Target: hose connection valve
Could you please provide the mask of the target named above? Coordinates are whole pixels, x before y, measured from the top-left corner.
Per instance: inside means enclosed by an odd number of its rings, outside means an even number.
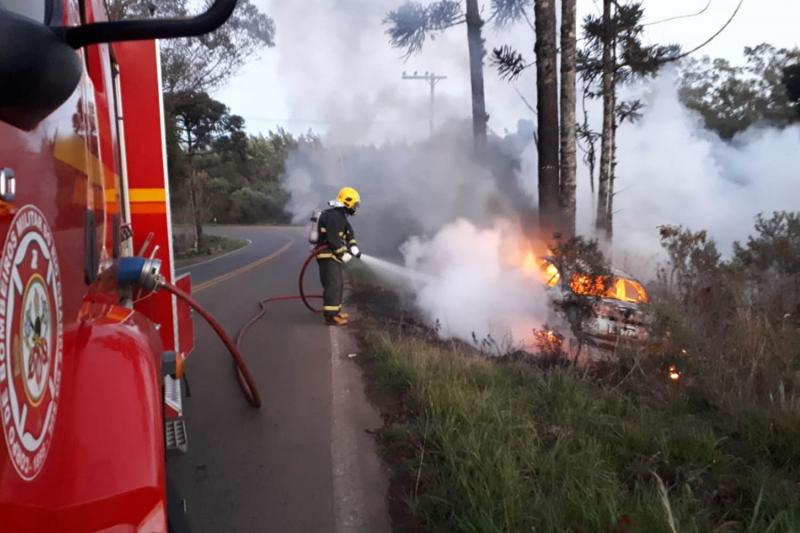
[[[163,282],[163,277],[160,272],[161,266],[161,260],[153,258],[135,257],[124,257],[119,259],[117,274],[118,284],[128,286],[136,284],[149,291],[153,291],[159,288]]]

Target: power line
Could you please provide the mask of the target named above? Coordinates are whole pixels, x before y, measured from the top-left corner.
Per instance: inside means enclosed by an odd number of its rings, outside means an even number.
[[[696,13],[681,15],[674,16],[659,20],[642,24],[643,27],[646,27],[677,20],[696,17],[706,12],[709,8],[713,0],[708,0],[704,8],[697,12]]]
[[[720,29],[705,41],[699,45],[688,51],[669,58],[665,58],[664,63],[678,60],[688,56],[693,53],[701,49],[710,43],[726,29],[733,21],[740,10],[745,0],[739,0],[738,4],[730,17]]]

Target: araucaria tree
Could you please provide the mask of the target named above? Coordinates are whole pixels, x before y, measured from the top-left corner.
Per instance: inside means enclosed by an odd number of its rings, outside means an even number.
[[[576,229],[575,219],[576,213],[576,174],[577,170],[576,151],[577,134],[576,113],[576,50],[577,46],[576,27],[576,0],[562,0],[561,36],[561,82],[560,105],[561,114],[560,121],[561,128],[560,135],[561,142],[560,179],[559,194],[562,220],[561,229],[567,238],[575,237]]]
[[[483,70],[484,42],[482,35],[483,20],[480,15],[478,0],[467,0],[463,2],[452,0],[438,0],[426,6],[416,2],[407,2],[389,13],[384,21],[388,26],[387,33],[392,46],[405,49],[407,58],[420,51],[426,39],[449,28],[466,23],[470,70],[474,147],[476,155],[479,159],[486,155],[487,145],[486,133],[488,117],[485,104]]]
[[[561,116],[559,121],[559,79],[557,70],[556,13],[554,0],[492,0],[493,17],[499,26],[524,20],[534,29],[537,78],[537,117],[538,181],[540,224],[545,233],[557,232],[568,239],[575,235],[576,147],[576,125],[575,112],[576,90],[576,0],[562,0],[561,49],[561,97],[560,104]],[[532,64],[527,64],[521,53],[507,45],[493,49],[493,62],[502,77],[512,80]],[[536,24],[531,24],[528,12],[532,6]]]
[[[638,118],[642,103],[638,101],[617,102],[617,87],[638,77],[654,75],[662,65],[676,57],[679,50],[677,46],[643,45],[641,39],[644,28],[641,21],[644,11],[640,2],[621,4],[612,0],[604,0],[602,16],[586,16],[583,26],[586,47],[577,53],[577,65],[584,88],[584,97],[603,99],[603,110],[596,221],[595,225],[599,236],[610,240],[613,234],[613,207],[616,161],[616,132],[621,122]],[[584,127],[584,135],[592,135],[588,129]]]
[[[196,251],[203,233],[202,224],[204,217],[201,193],[203,189],[200,184],[201,176],[198,168],[197,159],[210,149],[214,142],[234,128],[241,121],[240,117],[230,115],[227,106],[212,98],[206,93],[182,92],[166,96],[165,105],[174,120],[174,134],[180,148],[185,155],[190,206],[193,220],[194,241],[193,246]]]
[[[555,0],[534,0],[536,39],[535,46],[537,81],[538,154],[538,182],[540,225],[544,231],[550,233],[557,230],[559,214],[559,153],[558,90],[556,33]]]
[[[800,119],[798,108],[800,101],[800,48],[786,49],[763,43],[756,46],[744,48],[745,65],[732,65],[728,60],[721,58],[713,59],[706,57],[685,60],[681,65],[680,96],[683,103],[701,114],[707,127],[718,132],[721,137],[728,139],[755,124],[766,124],[777,127],[783,127],[797,123]]]

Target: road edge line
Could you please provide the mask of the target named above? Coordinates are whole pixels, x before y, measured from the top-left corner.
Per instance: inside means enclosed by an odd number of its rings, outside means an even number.
[[[363,426],[365,409],[371,413],[367,416],[375,418],[370,423],[381,424],[380,415],[367,399],[364,392],[363,376],[359,370],[347,367],[352,364],[342,347],[342,336],[349,335],[345,329],[337,327],[329,327],[331,350],[331,455],[334,533],[388,533],[392,530],[390,516],[386,503],[388,480],[374,440],[365,433],[368,428]]]

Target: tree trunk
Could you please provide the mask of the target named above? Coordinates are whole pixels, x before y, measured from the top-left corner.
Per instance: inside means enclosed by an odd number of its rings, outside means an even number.
[[[612,144],[615,102],[615,70],[612,50],[615,42],[612,24],[612,0],[604,0],[603,19],[604,36],[603,41],[603,64],[602,81],[603,115],[601,149],[599,175],[596,226],[599,237],[609,239],[610,219],[611,170]]]
[[[486,110],[484,91],[483,66],[483,58],[485,54],[484,43],[482,36],[482,30],[483,22],[480,16],[478,0],[466,0],[466,20],[469,54],[472,101],[473,133],[475,155],[481,160],[486,156],[487,150],[487,132],[486,134],[488,116]]]
[[[605,230],[607,239],[610,243],[613,239],[613,208],[615,192],[615,182],[616,176],[615,172],[617,164],[616,158],[617,144],[616,145],[617,123],[616,116],[612,116],[612,129],[610,154],[610,169],[609,176],[608,199]],[[609,252],[612,250],[609,247]]]
[[[613,89],[612,93],[614,98],[612,103],[614,111],[612,114],[611,139],[609,169],[608,202],[606,224],[605,230],[610,244],[613,240],[613,221],[616,173],[617,161],[617,146],[616,139],[618,128],[618,121],[616,113],[616,70],[618,63],[616,44],[616,30],[612,48],[612,62],[614,66]],[[611,247],[609,246],[609,254],[613,253]]]
[[[187,154],[187,161],[189,173],[189,181],[188,179],[192,217],[193,237],[193,251],[198,253],[202,234],[202,223],[197,188],[196,172],[194,164],[194,145],[191,130],[186,126]]]
[[[203,233],[201,213],[197,192],[196,173],[190,159],[189,163],[190,171],[189,179],[190,199],[193,222],[193,251],[198,252]]]
[[[558,112],[558,93],[556,63],[556,31],[555,0],[534,0],[536,41],[535,50],[537,65],[537,116],[539,140],[538,145],[538,181],[540,224],[543,237],[549,238],[553,232],[558,231],[559,197],[559,135]]]
[[[562,0],[561,51],[561,93],[560,97],[561,113],[561,165],[560,170],[561,230],[567,239],[575,236],[576,228],[575,218],[576,208],[576,145],[577,141],[576,108],[576,0]]]

